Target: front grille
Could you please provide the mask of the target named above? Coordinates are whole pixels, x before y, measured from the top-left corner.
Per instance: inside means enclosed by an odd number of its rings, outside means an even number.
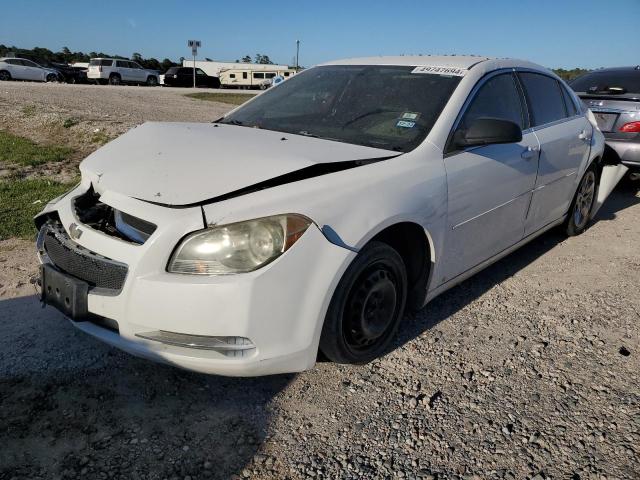
[[[67,235],[60,223],[47,223],[42,228],[41,234],[43,237],[42,244],[46,254],[55,266],[66,273],[87,282],[90,286],[118,291],[122,289],[129,268],[124,264],[107,258],[90,251],[74,243]]]

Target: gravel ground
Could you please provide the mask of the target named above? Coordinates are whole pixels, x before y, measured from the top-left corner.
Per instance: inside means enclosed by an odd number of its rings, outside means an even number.
[[[432,302],[420,312],[406,318],[390,354],[370,364],[357,367],[321,363],[307,373],[250,379],[233,379],[200,375],[138,359],[101,344],[79,332],[52,308],[41,309],[30,282],[37,270],[32,243],[16,240],[0,241],[0,478],[120,478],[124,479],[277,478],[566,479],[640,479],[640,195],[637,182],[620,184],[585,235],[568,239],[553,230]],[[163,100],[175,94],[155,89],[122,90],[71,87],[71,91],[102,98],[102,92],[129,97],[117,108],[161,116],[155,91]],[[172,100],[185,105],[178,119],[209,120],[211,109],[179,98]],[[63,108],[51,101],[64,86],[40,86],[23,98],[47,100],[51,110]],[[83,107],[94,103],[67,93],[74,103],[67,108],[75,115],[84,115]]]

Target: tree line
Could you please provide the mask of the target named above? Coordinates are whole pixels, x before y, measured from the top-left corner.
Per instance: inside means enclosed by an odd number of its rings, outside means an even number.
[[[132,54],[130,58],[119,55],[108,54],[103,52],[72,52],[69,48],[63,47],[59,52],[54,52],[46,48],[38,47],[31,49],[24,49],[13,46],[8,46],[0,44],[0,57],[11,55],[22,58],[27,58],[39,62],[43,62],[63,63],[68,64],[78,62],[89,62],[90,58],[100,57],[125,59],[135,61],[145,68],[154,70],[165,71],[169,68],[181,65],[167,58],[160,61],[155,58],[143,58],[141,54],[136,52]]]

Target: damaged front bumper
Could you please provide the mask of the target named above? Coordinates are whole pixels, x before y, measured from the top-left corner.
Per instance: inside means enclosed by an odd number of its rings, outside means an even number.
[[[203,229],[203,214],[200,207],[172,209],[122,196],[112,192],[101,192],[100,201],[115,209],[152,223],[156,228],[143,243],[136,243],[82,223],[74,206],[74,200],[87,191],[88,185],[81,185],[56,203],[50,204],[35,221],[43,225],[42,237],[49,221],[59,222],[62,234],[80,254],[97,255],[99,260],[126,266],[126,274],[121,284],[104,285],[103,278],[59,264],[56,268],[65,274],[89,283],[86,305],[87,316],[73,321],[74,326],[112,345],[139,356],[200,372],[239,376],[301,371],[314,366],[324,316],[336,284],[355,253],[330,243],[316,226],[312,225],[294,247],[265,267],[249,273],[213,276],[197,276],[168,273],[166,267],[172,252],[184,234]],[[56,266],[56,262],[43,241],[39,241],[41,262]]]

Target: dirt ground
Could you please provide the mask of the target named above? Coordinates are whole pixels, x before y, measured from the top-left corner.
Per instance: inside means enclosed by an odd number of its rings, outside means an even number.
[[[250,379],[234,379],[196,374],[138,359],[104,345],[78,331],[51,307],[42,309],[33,293],[37,265],[32,242],[14,239],[0,242],[0,479],[52,478],[151,479],[247,478],[564,479],[640,479],[640,193],[638,183],[625,182],[617,188],[584,235],[567,239],[557,231],[551,231],[435,300],[417,314],[406,317],[390,354],[365,366],[342,366],[322,362],[306,373]],[[229,107],[181,98],[179,93],[159,89],[64,86],[2,83],[0,87],[0,126],[33,138],[41,135],[39,119],[14,121],[6,109],[19,113],[24,101],[55,115],[94,118],[91,128],[104,128],[114,135],[143,119],[206,121]],[[121,123],[101,122],[99,112],[104,111]]]

